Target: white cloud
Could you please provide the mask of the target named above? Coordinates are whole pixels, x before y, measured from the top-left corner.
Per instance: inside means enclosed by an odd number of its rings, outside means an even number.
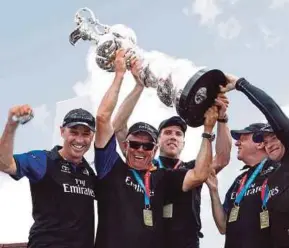
[[[273,9],[282,8],[284,7],[287,2],[288,5],[289,1],[289,0],[272,0],[271,4],[270,4],[269,8]]]
[[[216,17],[222,13],[221,7],[220,9],[219,5],[218,7],[217,0],[195,0],[192,4],[192,13],[200,16],[200,23],[203,25],[207,25],[209,26],[215,23],[215,19],[218,18]]]
[[[239,36],[240,33],[242,28],[240,23],[236,18],[232,17],[225,22],[220,22],[218,25],[218,29],[220,37],[225,38],[223,39],[228,39],[230,40],[235,38]]]
[[[33,107],[34,115],[33,121],[31,121],[31,124],[35,127],[41,129],[43,132],[48,131],[47,120],[47,119],[50,115],[49,111],[48,110],[46,105],[45,104],[41,104],[43,105],[38,106],[34,108]]]
[[[267,48],[272,48],[274,47],[280,42],[281,38],[282,37],[278,36],[271,31],[268,27],[263,24],[259,24],[259,26],[260,30],[263,35],[263,37],[265,44]]]

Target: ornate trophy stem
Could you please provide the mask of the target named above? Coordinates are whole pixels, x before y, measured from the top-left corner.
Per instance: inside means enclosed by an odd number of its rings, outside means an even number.
[[[75,15],[76,29],[70,34],[69,38],[70,44],[75,45],[80,39],[90,41],[96,45],[96,63],[100,68],[109,72],[114,72],[114,60],[116,51],[120,48],[128,49],[130,54],[127,63],[129,69],[130,63],[130,56],[135,55],[142,61],[142,69],[140,75],[141,80],[146,87],[156,88],[157,94],[160,100],[168,107],[175,107],[179,115],[186,121],[189,126],[196,127],[201,126],[204,121],[204,114],[209,107],[213,105],[214,101],[218,94],[220,85],[226,85],[226,80],[225,75],[219,70],[209,70],[202,67],[197,67],[190,62],[185,65],[181,63],[179,65],[178,60],[173,61],[168,59],[162,61],[157,59],[151,61],[145,56],[145,52],[140,49],[137,45],[137,39],[133,30],[121,24],[110,26],[100,23],[92,11],[88,8],[80,8]],[[155,70],[165,72],[159,75]],[[83,15],[88,13],[88,18]]]

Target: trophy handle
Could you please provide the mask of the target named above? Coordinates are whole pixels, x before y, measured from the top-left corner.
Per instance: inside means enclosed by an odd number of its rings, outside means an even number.
[[[86,7],[79,9],[78,10],[75,15],[74,21],[76,24],[76,29],[70,34],[69,38],[69,42],[74,46],[80,39],[98,42],[100,36],[108,33],[110,28],[109,26],[101,23],[100,22],[95,16],[93,12],[93,11]]]
[[[82,35],[79,28],[75,29],[69,36],[69,41],[71,45],[75,46],[75,44],[76,44],[78,40],[82,38]]]

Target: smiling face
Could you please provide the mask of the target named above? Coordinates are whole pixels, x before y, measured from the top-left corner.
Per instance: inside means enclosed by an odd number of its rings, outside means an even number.
[[[236,142],[235,144],[238,149],[237,153],[237,157],[238,159],[243,161],[246,163],[251,160],[251,158],[255,157],[256,153],[261,150],[264,150],[264,144],[262,143],[255,143],[252,139],[253,134],[251,133],[247,134],[244,134],[240,135],[240,137]]]
[[[179,158],[180,155],[184,147],[185,142],[184,141],[184,134],[179,126],[170,126],[162,129],[158,139],[158,143],[160,148],[160,155],[163,156],[171,158]]]
[[[274,161],[280,161],[284,155],[285,153],[285,148],[283,144],[281,142],[276,136],[275,134],[271,133],[266,133],[264,136],[264,141],[265,149],[270,159]]]
[[[130,134],[127,138],[127,139],[124,143],[126,159],[129,166],[135,169],[140,170],[144,170],[150,168],[153,159],[157,150],[157,147],[150,135],[146,134],[148,133],[143,133]]]
[[[78,163],[82,160],[83,155],[89,150],[94,134],[88,127],[82,125],[78,125],[70,128],[64,127],[60,128],[61,132],[61,135],[64,140],[63,147],[61,151],[61,154],[67,159],[71,161],[71,162]]]

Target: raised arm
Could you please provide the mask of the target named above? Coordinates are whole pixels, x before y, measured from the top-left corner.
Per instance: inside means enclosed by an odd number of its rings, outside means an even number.
[[[195,162],[195,167],[187,172],[183,182],[183,191],[187,191],[193,188],[198,186],[207,180],[210,170],[210,166],[212,163],[212,140],[203,137],[200,149]],[[204,133],[211,134],[212,132],[218,117],[218,110],[216,106],[213,106],[206,112],[205,117],[204,129]]]
[[[104,148],[114,133],[114,130],[112,124],[111,117],[117,103],[119,94],[123,80],[126,69],[126,51],[121,49],[117,51],[116,56],[114,63],[115,67],[115,76],[113,81],[111,85],[102,99],[97,112],[96,119],[96,129],[97,129],[95,137],[95,146],[98,148]]]
[[[144,87],[139,77],[140,65],[142,64],[135,58],[131,60],[131,72],[135,78],[136,84],[132,91],[128,95],[120,106],[116,115],[113,121],[113,126],[116,136],[117,139],[122,152],[124,152],[124,147],[123,142],[125,139],[127,135],[128,130],[127,125],[129,119],[141,95],[143,91]]]
[[[227,98],[224,94],[219,94],[218,98],[216,100],[216,105],[219,107],[218,116],[217,132],[215,150],[216,153],[213,160],[212,167],[216,172],[217,173],[222,170],[225,166],[229,164],[232,144],[232,139],[230,133],[230,131],[227,124],[228,118],[226,113],[229,102]]]
[[[32,111],[31,107],[27,105],[24,105],[20,106],[16,106],[10,109],[7,122],[5,126],[4,131],[1,137],[0,142],[0,171],[12,175],[16,175],[17,169],[15,161],[13,157],[14,145],[14,141],[16,130],[18,126],[18,122],[15,122],[12,117],[15,116],[19,117],[27,115],[31,113]]]
[[[279,105],[265,92],[257,87],[250,84],[247,80],[243,78],[239,78],[232,75],[227,75],[228,83],[226,87],[221,89],[224,93],[231,90],[236,89],[244,93],[249,99],[265,116],[267,120],[273,129],[278,138],[288,150],[289,146],[289,119],[281,109]]]

